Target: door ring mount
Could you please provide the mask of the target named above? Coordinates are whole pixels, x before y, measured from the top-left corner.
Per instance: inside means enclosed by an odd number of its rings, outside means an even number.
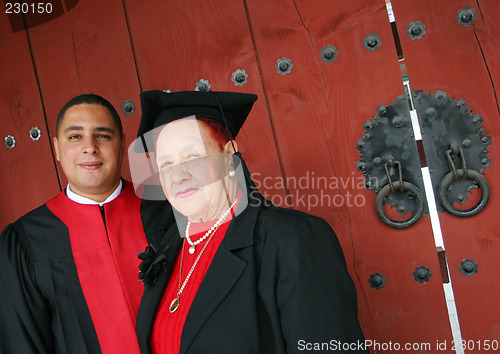
[[[380,191],[377,196],[375,204],[377,213],[380,219],[389,226],[400,229],[408,227],[414,224],[422,216],[424,209],[424,197],[421,191],[414,185],[405,181],[395,181],[390,184],[385,185]],[[383,208],[385,197],[395,191],[397,189],[410,192],[414,196],[417,207],[415,212],[409,219],[401,221],[394,220],[387,216]]]
[[[467,217],[475,215],[481,211],[486,205],[490,195],[490,191],[488,183],[484,177],[478,172],[472,169],[456,169],[458,170],[449,172],[441,181],[438,188],[438,193],[441,204],[450,214],[460,217]],[[477,204],[471,208],[463,210],[455,208],[449,201],[447,197],[447,192],[452,183],[460,178],[470,178],[476,182],[481,190],[481,198]]]

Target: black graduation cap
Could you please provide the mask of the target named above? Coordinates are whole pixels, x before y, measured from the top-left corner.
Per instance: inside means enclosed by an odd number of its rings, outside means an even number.
[[[251,110],[253,103],[257,100],[258,96],[253,94],[217,91],[184,91],[169,93],[165,91],[157,90],[148,91],[142,92],[140,96],[141,101],[142,115],[137,136],[140,137],[146,133],[158,127],[176,120],[195,115],[198,118],[206,118],[215,120],[225,124],[231,133],[231,138],[235,138]]]

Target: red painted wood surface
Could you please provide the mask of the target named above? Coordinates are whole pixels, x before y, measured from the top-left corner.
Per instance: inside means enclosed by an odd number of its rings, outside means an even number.
[[[498,190],[500,174],[498,136],[500,129],[497,95],[494,84],[499,82],[499,72],[498,58],[500,51],[494,30],[499,27],[497,19],[500,8],[496,1],[484,1],[477,3],[473,1],[460,1],[450,0],[437,2],[431,1],[422,1],[417,4],[404,1],[392,1],[396,15],[411,84],[414,90],[422,89],[426,92],[440,90],[447,92],[447,97],[461,98],[469,103],[468,109],[473,109],[475,114],[480,114],[484,120],[483,127],[492,138],[488,156],[492,159],[492,166],[484,172],[492,193],[485,209],[477,215],[469,218],[457,218],[445,212],[440,214],[440,218],[463,339],[469,341],[500,340],[500,304],[497,294],[500,290],[497,280],[500,267],[500,236],[498,232],[499,224],[497,213],[500,207],[500,202]],[[412,41],[405,33],[406,26],[412,21],[418,20],[425,24],[426,33],[421,40]],[[458,11],[466,7],[474,8],[478,16],[474,24],[467,27],[458,25],[456,18]],[[460,262],[466,258],[473,259],[479,264],[478,273],[471,277],[462,275],[459,269]],[[482,352],[477,346],[466,352]],[[434,11],[428,11],[431,5]]]
[[[312,46],[307,30],[302,24],[300,16],[292,2],[283,0],[264,3],[248,2],[248,13],[262,72],[263,84],[276,131],[278,144],[282,153],[282,159],[288,184],[290,200],[294,208],[323,216],[331,223],[343,227],[336,221],[345,219],[345,211],[342,207],[324,208],[317,200],[307,199],[311,196],[316,197],[320,196],[322,188],[313,184],[314,177],[336,176],[321,125],[321,116],[327,114],[323,93],[324,85],[321,75],[321,69],[317,61],[317,54]],[[276,68],[277,60],[283,58],[290,59],[293,66],[290,73],[283,75]],[[326,191],[330,199],[338,194],[338,190]],[[346,241],[344,245],[347,253],[352,254],[350,245]]]
[[[51,136],[55,136],[55,127],[58,112],[67,101],[78,94],[93,93],[103,96],[112,103],[120,114],[128,145],[135,139],[140,119],[140,109],[128,116],[123,113],[121,107],[124,101],[130,99],[139,107],[139,97],[140,89],[123,6],[121,0],[103,1],[80,1],[72,10],[50,22],[28,29],[31,45],[31,51],[35,62],[46,113],[46,117]],[[122,169],[122,175],[130,180],[130,171],[126,157]],[[59,173],[65,187],[66,179],[61,169]]]
[[[2,200],[0,207],[0,229],[30,210],[42,204],[49,198],[59,191],[58,180],[54,168],[55,164],[51,151],[49,137],[46,127],[43,108],[31,59],[26,34],[23,30],[13,34],[6,14],[2,11],[0,15],[0,41],[4,49],[0,52],[0,67],[2,71],[0,78],[1,95],[0,102],[1,121],[0,128],[0,156],[1,174],[0,193]],[[42,133],[39,141],[33,141],[30,137],[30,131],[32,127],[38,127]],[[5,138],[10,135],[15,137],[15,147],[8,150],[5,144]]]
[[[318,52],[311,42],[310,35],[303,23],[300,14],[292,1],[281,0],[269,2],[247,2],[249,16],[263,79],[263,84],[276,131],[277,141],[280,148],[290,199],[294,208],[321,216],[329,222],[337,233],[347,259],[349,268],[353,274],[354,251],[349,231],[348,214],[346,209],[339,200],[340,194],[338,188],[324,188],[318,180],[337,176],[322,125],[324,117],[329,114],[325,100],[325,85],[318,59]],[[290,73],[283,75],[276,70],[277,59],[289,58],[293,66]],[[359,280],[354,273],[354,279],[359,288]],[[365,307],[365,301],[361,300],[360,305]]]
[[[321,62],[324,79],[327,85],[325,90],[329,114],[324,116],[323,125],[328,145],[339,181],[354,181],[340,190],[344,198],[349,195],[362,196],[364,202],[362,206],[353,203],[345,205],[349,216],[350,235],[355,253],[355,273],[359,278],[362,287],[358,289],[360,300],[366,301],[367,311],[360,306],[362,322],[371,317],[376,324],[372,327],[365,323],[364,330],[368,338],[382,342],[415,343],[424,342],[433,343],[437,340],[452,339],[446,310],[436,254],[428,217],[423,217],[417,224],[406,230],[395,230],[382,223],[376,215],[374,205],[375,197],[364,189],[360,172],[356,171],[357,150],[356,143],[364,132],[363,123],[377,113],[376,108],[382,104],[387,105],[404,92],[393,38],[384,2],[378,1],[357,3],[345,2],[336,6],[334,11],[328,11],[332,6],[326,1],[311,6],[310,2],[303,1],[297,4],[305,24],[310,24],[309,31],[317,53],[328,44],[336,47],[339,53],[337,60],[331,63]],[[371,32],[381,36],[382,45],[377,51],[369,52],[363,45],[363,39]],[[421,284],[414,280],[413,271],[424,264],[434,276],[429,283]],[[368,282],[370,275],[377,272],[384,274],[387,279],[386,287],[379,290],[372,289]]]
[[[477,10],[479,18],[479,22],[474,28],[474,32],[477,37],[478,42],[484,56],[485,63],[494,87],[500,87],[500,58],[498,55],[498,42],[497,35],[500,31],[500,23],[497,19],[497,17],[500,12],[500,2],[493,0],[468,1],[469,6]],[[499,93],[495,91],[494,93],[496,98],[498,109]]]
[[[8,15],[8,19],[13,33],[14,32],[24,32],[26,28],[28,28],[40,25],[50,21],[62,15],[64,15],[65,11],[63,3],[59,0],[47,2],[40,2],[32,0],[19,2],[13,2],[6,0],[4,0],[2,6],[3,12]]]
[[[231,91],[256,93],[259,97],[237,138],[238,146],[256,181],[264,195],[284,200],[285,189],[268,182],[265,178],[282,179],[282,173],[278,157],[277,144],[267,107],[251,35],[245,14],[243,3],[229,0],[217,2],[217,6],[210,2],[187,3],[183,1],[153,1],[127,0],[125,3],[140,81],[143,90],[161,89],[175,91],[194,90],[198,81],[202,79],[208,81],[213,91]],[[248,75],[248,82],[242,86],[236,86],[231,79],[233,74],[238,68],[244,70]]]

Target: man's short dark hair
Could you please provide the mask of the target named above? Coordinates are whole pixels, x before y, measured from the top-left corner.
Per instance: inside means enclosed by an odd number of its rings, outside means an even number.
[[[107,108],[111,115],[113,120],[119,131],[120,137],[123,138],[123,129],[121,121],[119,115],[116,110],[110,102],[104,98],[98,95],[94,94],[83,94],[73,98],[65,104],[59,113],[57,118],[56,129],[56,135],[58,135],[60,126],[62,122],[64,116],[66,112],[70,107],[81,104],[95,104],[103,106]]]

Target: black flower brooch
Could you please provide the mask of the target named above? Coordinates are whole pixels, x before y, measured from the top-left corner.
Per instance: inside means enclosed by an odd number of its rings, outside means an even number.
[[[148,245],[145,250],[138,253],[138,258],[143,261],[139,264],[139,270],[138,279],[143,282],[145,287],[150,288],[154,285],[157,279],[160,270],[165,263],[166,257],[163,251],[160,255],[157,249],[152,245]]]

